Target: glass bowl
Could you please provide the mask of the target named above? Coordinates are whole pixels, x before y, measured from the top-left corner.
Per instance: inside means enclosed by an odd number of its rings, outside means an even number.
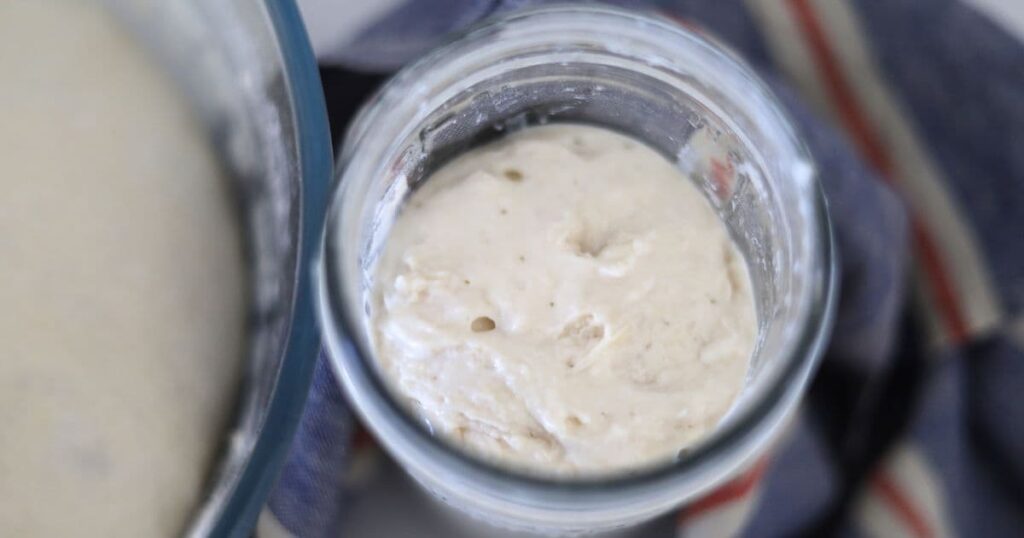
[[[330,136],[319,74],[297,8],[291,0],[226,0],[216,1],[100,0],[113,10],[173,76],[198,112],[235,185],[244,222],[250,286],[247,361],[235,422],[210,479],[207,492],[186,532],[190,536],[249,536],[284,459],[305,402],[319,348],[312,303],[310,264],[322,224],[332,162]]]

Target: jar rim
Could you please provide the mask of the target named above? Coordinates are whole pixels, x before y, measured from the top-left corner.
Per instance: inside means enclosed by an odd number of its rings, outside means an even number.
[[[518,471],[470,454],[432,434],[396,400],[374,365],[373,355],[354,336],[359,327],[348,314],[344,303],[359,300],[346,294],[341,284],[344,278],[335,223],[346,177],[352,170],[359,148],[381,116],[393,112],[388,95],[449,60],[453,50],[475,40],[484,39],[511,25],[528,25],[541,18],[585,15],[613,24],[626,22],[650,25],[651,35],[668,32],[706,50],[715,60],[747,77],[771,109],[797,155],[809,163],[810,155],[778,100],[739,58],[720,44],[664,18],[650,14],[638,14],[615,7],[577,4],[533,7],[497,17],[462,32],[448,43],[402,70],[364,107],[350,128],[341,154],[316,270],[318,314],[331,365],[349,394],[349,399],[371,429],[384,439],[400,436],[409,448],[435,463],[434,472],[444,468],[446,475],[439,480],[471,480],[474,486],[499,496],[509,493],[541,506],[601,502],[611,506],[620,501],[625,489],[640,494],[682,480],[695,480],[695,474],[710,473],[719,481],[754,454],[749,449],[745,455],[736,452],[756,438],[766,440],[797,402],[822,352],[834,318],[837,271],[833,237],[826,202],[814,172],[809,173],[806,195],[811,197],[812,255],[820,261],[819,270],[810,273],[808,304],[804,306],[801,325],[776,378],[745,413],[720,426],[682,458],[621,475],[555,477]],[[730,470],[721,467],[726,460],[737,462]]]

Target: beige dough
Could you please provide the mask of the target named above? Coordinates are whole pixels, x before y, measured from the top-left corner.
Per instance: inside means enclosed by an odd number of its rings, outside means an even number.
[[[199,501],[233,408],[243,349],[245,287],[240,234],[226,182],[198,123],[173,87],[130,36],[93,2],[50,0],[7,0],[0,3],[0,163],[3,167],[0,200],[0,537],[163,537],[182,533]]]
[[[625,136],[593,127],[564,125],[529,128],[461,156],[437,171],[409,200],[393,227],[376,271],[372,320],[374,343],[384,374],[434,431],[477,453],[514,466],[546,474],[602,473],[629,470],[669,459],[711,431],[731,406],[743,383],[756,336],[756,319],[746,264],[706,199],[672,164],[655,151]]]

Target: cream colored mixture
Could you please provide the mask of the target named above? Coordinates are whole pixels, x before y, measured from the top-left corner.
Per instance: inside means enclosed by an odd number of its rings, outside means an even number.
[[[0,3],[0,191],[0,537],[170,537],[183,531],[199,501],[233,406],[243,350],[245,287],[240,232],[230,203],[229,188],[195,118],[167,79],[126,32],[92,1],[6,0]]]
[[[627,470],[669,459],[713,429],[729,408],[742,386],[755,340],[756,320],[747,268],[725,228],[701,193],[666,158],[630,138],[594,127],[563,125],[530,128],[465,154],[438,170],[409,200],[393,227],[376,270],[373,321],[376,354],[386,376],[434,431],[479,454],[518,467],[549,474],[601,473]]]

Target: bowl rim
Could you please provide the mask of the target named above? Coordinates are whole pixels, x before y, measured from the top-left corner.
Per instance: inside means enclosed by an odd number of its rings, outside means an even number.
[[[288,89],[297,141],[300,193],[297,205],[300,225],[293,301],[284,354],[262,426],[246,464],[209,533],[210,537],[233,536],[244,538],[249,536],[284,463],[306,401],[320,347],[320,340],[315,321],[311,265],[317,250],[320,231],[324,220],[328,190],[333,169],[333,155],[325,99],[316,62],[303,21],[294,0],[264,0],[263,4],[281,55],[283,76]]]

